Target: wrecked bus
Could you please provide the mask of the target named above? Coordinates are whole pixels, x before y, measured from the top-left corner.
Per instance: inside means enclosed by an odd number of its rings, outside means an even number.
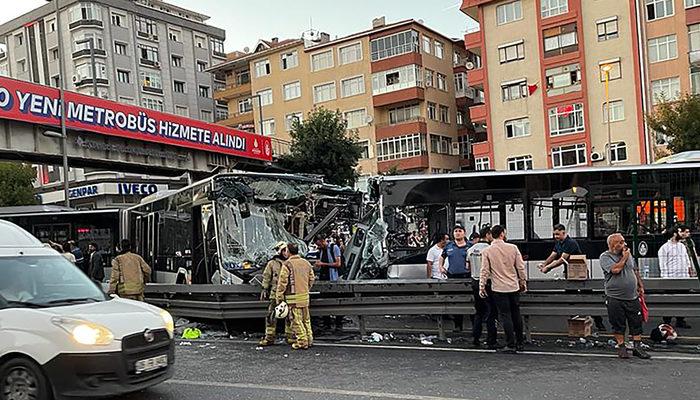
[[[297,175],[236,172],[219,174],[176,191],[154,196],[127,210],[127,217],[122,228],[135,242],[136,250],[154,269],[154,282],[163,283],[226,284],[245,283],[255,278],[274,253],[271,248],[279,241],[298,242],[302,254],[306,254],[315,234],[333,231],[350,236],[357,233],[357,223],[363,219],[363,194],[353,190],[323,183],[320,178]],[[349,244],[345,255],[359,251]]]

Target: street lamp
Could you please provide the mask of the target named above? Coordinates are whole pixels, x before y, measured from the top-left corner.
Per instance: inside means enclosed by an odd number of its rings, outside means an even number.
[[[60,30],[61,25],[60,20],[60,13],[59,0],[46,0],[54,3],[56,16],[56,32],[58,45],[59,82],[59,91],[61,112],[60,113],[61,135],[62,159],[63,166],[64,202],[66,207],[70,207],[69,190],[69,174],[68,155],[67,142],[66,119],[65,92],[65,82],[64,59],[63,55],[64,49],[62,36]]]
[[[94,38],[90,37],[75,42],[77,45],[88,44],[90,54],[92,77],[93,95],[98,98],[97,77],[97,67],[96,69]]]
[[[612,157],[611,138],[611,111],[610,102],[609,87],[610,73],[613,67],[611,64],[604,64],[601,68],[605,75],[605,95],[606,99],[605,106],[606,104],[607,122],[607,155],[608,165],[611,166],[612,164],[611,155]]]

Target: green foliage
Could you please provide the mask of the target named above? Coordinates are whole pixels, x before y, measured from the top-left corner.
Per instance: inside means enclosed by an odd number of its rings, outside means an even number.
[[[650,128],[655,131],[667,135],[670,140],[667,148],[674,153],[693,150],[700,150],[700,96],[696,95],[684,95],[681,99],[675,102],[665,102],[658,105],[653,113],[647,115],[647,122]]]
[[[36,172],[34,168],[28,165],[6,162],[0,162],[0,186],[3,190],[0,190],[0,207],[13,206],[32,205],[37,203],[32,184],[36,177]]]
[[[327,183],[345,186],[353,186],[358,176],[356,169],[363,148],[357,144],[358,138],[356,132],[347,131],[347,122],[339,111],[332,112],[324,108],[317,108],[310,112],[304,121],[295,120],[292,125],[291,133],[292,141],[289,154],[281,157],[280,162],[281,166],[296,173],[301,173],[322,175]]]

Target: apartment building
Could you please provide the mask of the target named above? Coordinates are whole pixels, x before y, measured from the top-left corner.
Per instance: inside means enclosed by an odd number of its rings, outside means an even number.
[[[211,122],[216,118],[217,110],[212,93],[225,83],[215,81],[208,68],[226,59],[223,44],[225,34],[224,30],[205,24],[209,17],[159,0],[61,0],[61,26],[57,25],[54,2],[50,2],[26,14],[0,25],[0,42],[4,45],[0,55],[0,74],[45,85],[59,86],[59,64],[58,34],[62,35],[63,50],[62,56],[66,74],[66,89],[93,96],[93,71],[89,46],[85,39],[92,39],[95,50],[96,78],[99,97]]]
[[[219,122],[238,128],[254,127],[263,134],[275,137],[278,143],[290,139],[289,132],[294,118],[302,119],[317,106],[341,111],[348,122],[348,128],[356,132],[365,151],[359,167],[363,176],[391,171],[422,173],[442,173],[471,167],[467,111],[472,95],[466,85],[467,52],[462,41],[449,38],[429,28],[419,21],[409,20],[386,24],[384,18],[374,19],[372,29],[333,40],[326,34],[310,30],[299,40],[281,40],[261,41],[252,52],[232,55],[232,60],[212,68],[215,73],[226,76],[226,88],[214,94],[216,99],[229,101],[229,117]]]
[[[640,30],[651,29],[651,20],[645,29],[638,18],[647,19],[646,11],[658,14],[666,10],[660,3],[668,4],[673,1],[643,0],[647,7],[637,9],[637,1],[571,0],[463,0],[462,11],[476,21],[479,27],[468,31],[465,37],[466,47],[479,58],[468,76],[468,83],[479,93],[478,102],[469,110],[472,121],[484,131],[473,147],[476,169],[516,170],[614,164],[637,164],[650,162],[654,144],[644,125],[644,114],[648,109],[649,95],[675,92],[679,81],[657,81],[680,73],[681,67],[674,74],[669,71],[670,66],[654,65],[645,60],[647,44]],[[658,40],[653,46],[658,61],[667,56],[669,40]],[[676,22],[669,21],[654,33],[653,37],[666,35],[663,29],[677,30]],[[681,82],[688,84],[689,76],[687,63]],[[606,76],[609,80],[609,113],[606,95]],[[677,0],[676,4],[683,8],[683,0]],[[652,50],[651,40],[647,46]],[[649,69],[649,78],[644,72]]]

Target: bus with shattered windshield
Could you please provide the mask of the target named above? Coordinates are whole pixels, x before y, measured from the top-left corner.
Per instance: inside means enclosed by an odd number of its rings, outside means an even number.
[[[189,282],[197,284],[219,283],[223,284],[244,283],[254,278],[274,254],[273,245],[280,241],[299,243],[301,254],[306,254],[315,234],[334,231],[352,235],[352,227],[363,218],[363,194],[352,189],[326,184],[319,178],[301,175],[236,172],[219,174],[174,192],[148,199],[129,209],[122,231],[134,240],[136,249],[153,268],[155,281],[161,283],[183,283],[182,271],[189,271]]]

